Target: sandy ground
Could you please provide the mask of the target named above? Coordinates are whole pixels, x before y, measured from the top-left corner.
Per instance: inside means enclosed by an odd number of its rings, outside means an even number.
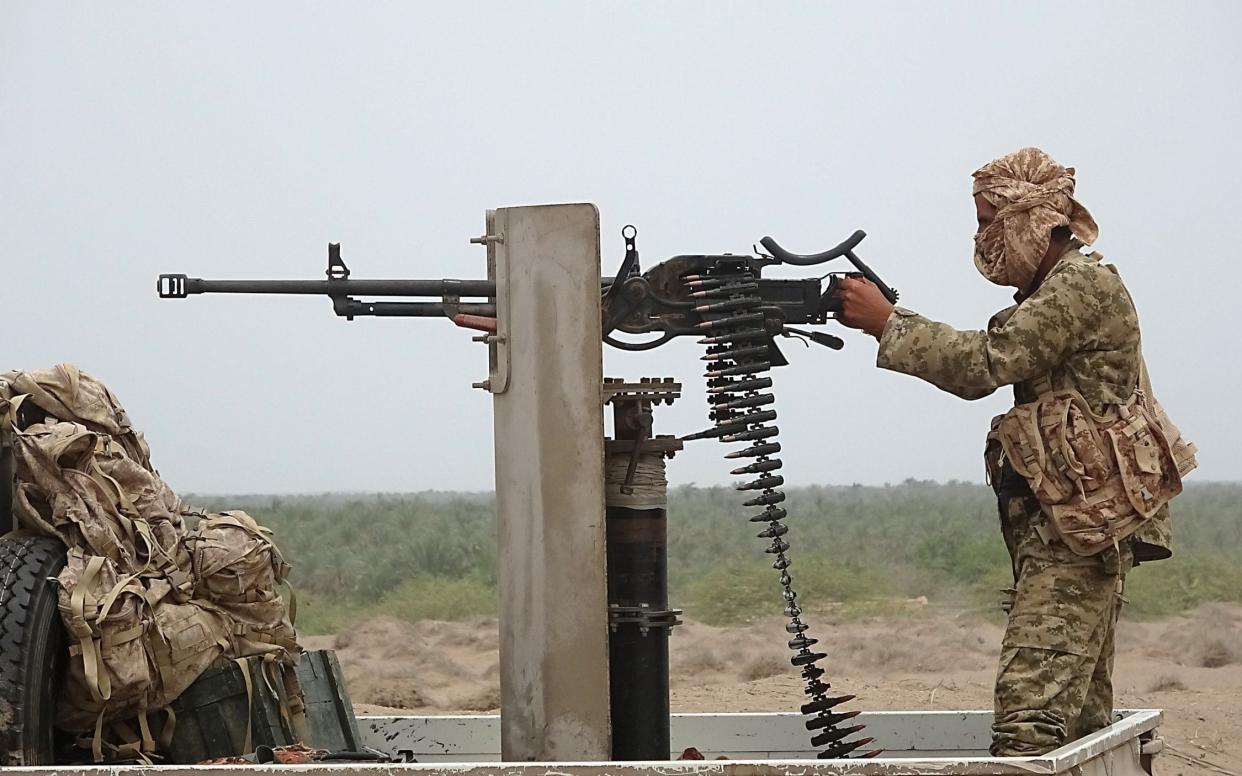
[[[1242,776],[1242,607],[1211,605],[1183,617],[1144,623],[1122,622],[1119,631],[1115,685],[1118,707],[1165,709],[1165,752],[1156,761],[1160,773]],[[852,708],[881,710],[990,709],[991,688],[1002,627],[971,615],[942,613],[915,618],[854,622],[825,626],[828,615],[812,620],[819,634],[829,634],[829,675],[836,689],[859,695]],[[307,648],[337,648],[355,705],[361,714],[403,709],[429,714],[495,711],[499,706],[496,620],[461,623],[425,622],[410,624],[380,618],[339,636],[307,638]],[[788,711],[802,699],[800,681],[784,658],[782,623],[775,619],[741,627],[717,628],[692,622],[678,628],[671,643],[673,711]]]

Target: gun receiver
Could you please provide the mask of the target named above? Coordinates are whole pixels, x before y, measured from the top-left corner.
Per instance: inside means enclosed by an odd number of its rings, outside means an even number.
[[[843,275],[867,277],[894,303],[898,295],[852,252],[866,234],[860,230],[831,250],[811,255],[794,254],[782,248],[769,236],[759,242],[767,252],[754,255],[677,255],[642,274],[636,244],[637,230],[631,225],[622,230],[627,252],[615,278],[601,278],[603,340],[614,347],[632,351],[653,349],[683,335],[709,336],[718,322],[730,319],[729,311],[745,307],[758,335],[756,345],[766,344],[773,366],[787,364],[772,338],[778,335],[799,337],[838,350],[845,344],[835,335],[790,328],[795,325],[823,325],[840,311],[839,279]],[[396,317],[445,317],[466,328],[494,330],[496,285],[492,280],[422,279],[353,279],[340,254],[340,243],[329,244],[326,280],[210,280],[178,274],[160,274],[157,285],[158,297],[172,299],[207,293],[324,295],[332,299],[334,313],[349,320],[363,316]],[[760,278],[763,269],[780,264],[806,267],[844,256],[853,264],[855,271],[802,279]],[[655,338],[637,343],[616,338],[615,331],[634,335],[655,334]],[[359,297],[435,298],[439,301],[367,301]]]

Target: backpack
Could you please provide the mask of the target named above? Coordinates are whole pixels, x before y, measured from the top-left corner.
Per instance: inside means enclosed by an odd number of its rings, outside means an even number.
[[[243,512],[206,514],[188,509],[151,466],[148,447],[110,391],[103,384],[68,364],[51,369],[0,374],[0,422],[9,427],[18,482],[13,495],[13,521],[22,529],[59,538],[69,548],[66,566],[57,578],[59,612],[69,634],[69,662],[57,713],[57,727],[87,736],[96,762],[107,753],[141,758],[169,745],[175,723],[171,718],[162,726],[160,742],[151,735],[150,713],[167,709],[205,670],[233,659],[259,656],[272,676],[290,676],[300,653],[288,608],[276,589],[288,577],[289,567],[270,538],[270,532]],[[293,715],[302,713],[296,678],[287,690]]]
[[[271,539],[271,531],[257,524],[255,520],[242,510],[202,515],[195,529],[186,537],[196,594],[230,616],[235,624],[233,634],[237,641],[238,655],[251,655],[293,652],[298,650],[290,612],[277,590],[277,586],[285,583],[291,568]]]

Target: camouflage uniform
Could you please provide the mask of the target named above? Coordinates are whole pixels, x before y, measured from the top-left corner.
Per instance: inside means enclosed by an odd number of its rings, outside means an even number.
[[[1014,474],[997,483],[1003,529],[1013,563],[1016,587],[1003,644],[996,686],[992,753],[997,756],[1038,755],[1110,723],[1112,701],[1113,636],[1125,575],[1134,561],[1169,556],[1168,509],[1163,509],[1120,547],[1087,557],[1075,555],[1060,541],[1023,480]],[[1033,294],[993,316],[986,331],[962,331],[897,307],[886,324],[880,342],[877,366],[916,376],[964,399],[978,399],[1005,385],[1014,385],[1015,402],[1025,403],[1050,390],[1077,389],[1097,413],[1131,398],[1141,370],[1138,320],[1132,303],[1118,275],[1099,264],[1099,254],[1082,255],[1080,242],[1074,240]]]

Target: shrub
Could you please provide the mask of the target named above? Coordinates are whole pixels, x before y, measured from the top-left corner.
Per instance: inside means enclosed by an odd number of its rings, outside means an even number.
[[[1178,549],[1173,557],[1166,560],[1142,564],[1127,575],[1125,595],[1130,604],[1122,611],[1129,615],[1144,618],[1166,616],[1183,612],[1207,602],[1242,600],[1242,569],[1223,556],[1201,551]]]
[[[297,605],[295,626],[299,634],[308,635],[326,635],[335,634],[347,629],[354,619],[354,607],[333,600],[320,594],[299,592],[296,599]]]
[[[468,577],[454,579],[428,575],[419,575],[405,582],[385,595],[368,609],[371,615],[384,615],[411,622],[423,620],[460,620],[478,616],[496,616],[498,597],[496,590],[479,579]]]
[[[748,622],[763,614],[779,612],[780,591],[775,570],[753,563],[737,563],[708,572],[691,583],[687,589],[687,602],[685,608],[688,615],[705,623],[716,625]]]
[[[737,562],[708,572],[688,585],[686,609],[688,615],[706,623],[715,625],[745,623],[764,616],[780,614],[785,606],[777,570],[760,560],[748,562]],[[794,589],[799,595],[797,602],[804,610],[830,604],[854,602],[891,595],[892,590],[887,580],[872,570],[848,567],[825,557],[815,557],[795,562],[790,568]]]
[[[190,500],[215,508],[243,508],[273,530],[284,555],[294,564],[292,580],[299,593],[299,628],[304,633],[338,632],[360,617],[391,606],[393,616],[457,618],[496,611],[496,527],[492,494],[426,492],[413,494],[220,497]],[[939,484],[909,480],[893,486],[814,486],[787,490],[794,585],[804,609],[834,604],[834,617],[874,616],[892,609],[874,598],[926,596],[935,603],[972,604],[994,616],[999,589],[1010,584],[1009,561],[999,534],[994,497],[986,486],[956,482]],[[743,496],[728,487],[677,486],[670,489],[668,538],[670,598],[694,617],[716,623],[744,622],[758,616],[777,615],[784,608],[776,573],[755,534],[761,527],[744,519]],[[1242,548],[1238,503],[1242,500],[1242,486],[1228,483],[1191,483],[1173,505],[1177,544],[1175,557],[1136,568],[1128,578],[1126,617],[1154,617],[1180,613],[1211,601],[1242,601],[1242,572],[1235,560]]]

